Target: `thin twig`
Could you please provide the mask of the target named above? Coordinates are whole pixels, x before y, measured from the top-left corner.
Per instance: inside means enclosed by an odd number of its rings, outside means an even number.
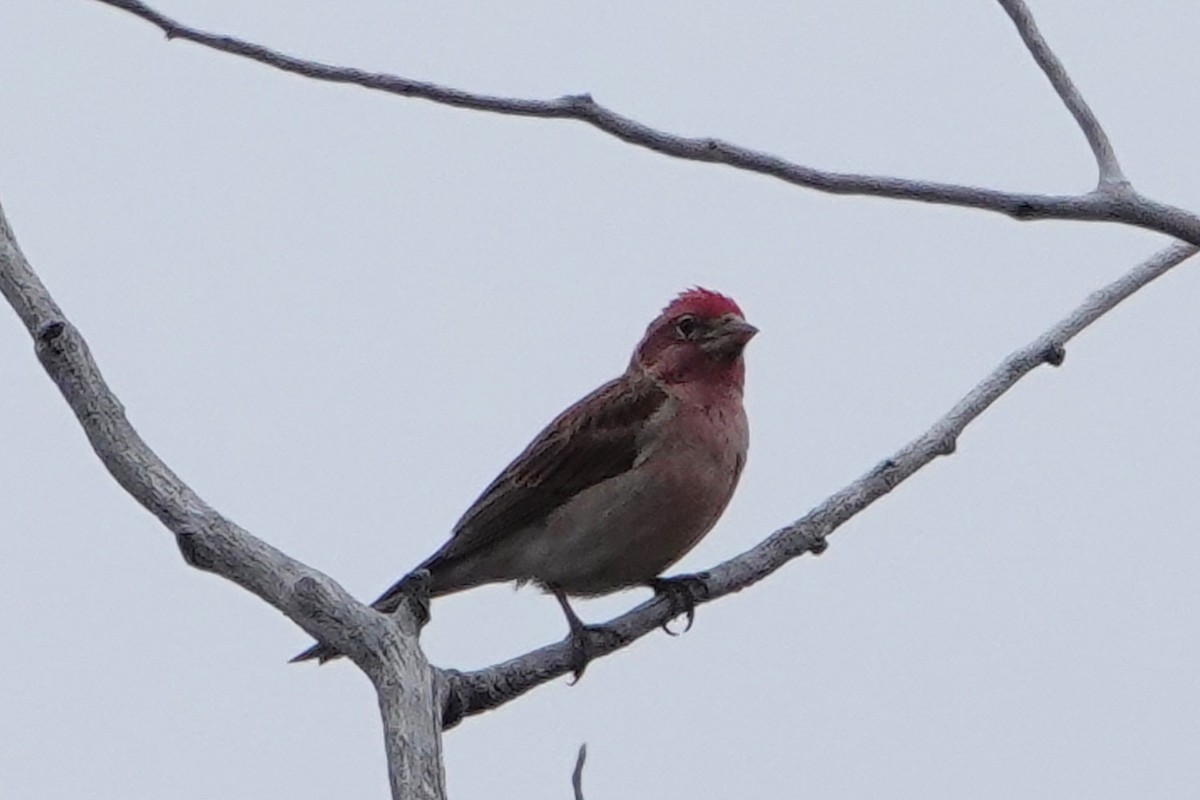
[[[821,552],[828,535],[937,457],[953,453],[962,431],[1028,373],[1043,363],[1059,366],[1065,356],[1064,345],[1126,298],[1200,250],[1195,246],[1176,243],[1154,255],[1102,289],[1091,294],[1073,311],[1025,347],[1011,354],[929,429],[854,482],[825,500],[801,519],[781,529],[751,549],[709,570],[704,579],[707,591],[695,596],[696,603],[707,602],[751,586],[806,552]],[[495,666],[468,673],[445,672],[453,700],[447,704],[445,726],[454,725],[460,718],[497,707],[573,669],[572,648],[566,641],[544,647]],[[598,657],[624,647],[658,628],[672,614],[669,603],[654,599],[603,625],[608,633],[596,632],[588,650]]]
[[[1015,25],[1024,43],[1038,65],[1045,74],[1056,92],[1073,116],[1086,137],[1096,159],[1099,171],[1099,184],[1101,188],[1124,186],[1128,184],[1106,132],[1074,83],[1061,61],[1043,38],[1026,4],[1021,0],[998,0]]]
[[[584,800],[582,785],[582,775],[587,753],[587,745],[584,743],[580,745],[575,766],[572,775],[572,783],[574,794],[574,800]]]
[[[264,46],[188,27],[136,0],[96,0],[104,4],[130,12],[160,28],[169,39],[181,39],[253,60],[280,70],[323,81],[342,83],[447,105],[498,114],[582,121],[621,140],[674,158],[720,164],[777,178],[787,183],[832,194],[866,196],[979,209],[999,213],[1021,221],[1045,219],[1116,222],[1153,230],[1200,245],[1200,217],[1185,210],[1146,199],[1130,189],[1124,192],[1096,191],[1081,195],[1050,195],[1006,192],[973,186],[870,175],[829,172],[795,163],[777,156],[708,137],[682,137],[644,124],[601,105],[585,93],[548,100],[514,98],[475,93],[393,75],[331,65],[292,57]],[[1042,53],[1050,53],[1041,41]]]

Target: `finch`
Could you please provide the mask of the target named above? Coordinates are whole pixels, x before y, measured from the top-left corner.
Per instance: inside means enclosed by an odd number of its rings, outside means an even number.
[[[420,570],[428,571],[431,598],[496,582],[532,583],[555,595],[568,620],[578,676],[586,664],[584,625],[568,603],[567,596],[595,596],[642,585],[682,602],[691,622],[693,594],[679,591],[679,580],[657,577],[692,549],[715,524],[732,497],[747,457],[748,427],[743,405],[744,347],[757,332],[733,300],[714,291],[696,287],[679,295],[651,322],[623,374],[596,389],[555,418],[492,483],[461,517],[446,544],[371,604],[379,612],[392,613],[402,605],[411,578]],[[326,661],[339,653],[319,643],[293,659]]]

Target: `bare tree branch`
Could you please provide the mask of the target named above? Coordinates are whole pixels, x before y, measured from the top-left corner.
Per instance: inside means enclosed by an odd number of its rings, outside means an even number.
[[[1041,35],[1028,8],[1022,0],[998,0],[1013,22],[1027,48],[1083,131],[1096,159],[1099,170],[1099,185],[1102,189],[1127,186],[1128,182],[1122,171],[1113,148],[1102,126],[1076,87],[1062,63]]]
[[[551,100],[511,98],[475,93],[383,73],[375,73],[296,58],[244,40],[205,32],[179,23],[137,0],[96,0],[129,12],[159,27],[169,39],[178,38],[263,63],[274,68],[323,81],[351,84],[402,96],[419,98],[442,104],[505,115],[580,120],[628,143],[683,160],[717,163],[770,176],[795,185],[833,194],[869,196],[972,208],[1000,213],[1021,221],[1045,219],[1116,222],[1150,229],[1200,245],[1200,217],[1181,209],[1144,198],[1128,187],[1122,192],[1096,191],[1081,195],[1050,195],[1006,192],[980,187],[879,176],[830,172],[804,166],[773,155],[707,137],[684,137],[658,130],[602,106],[586,94],[570,95]],[[1037,59],[1050,58],[1049,64],[1070,89],[1068,105],[1073,111],[1087,108],[1040,35],[1030,46]],[[1102,142],[1110,156],[1112,150],[1090,111],[1086,111],[1088,141]],[[1023,35],[1033,27],[1027,11],[1017,24]],[[1116,163],[1113,156],[1102,169],[1112,173]]]
[[[703,574],[706,591],[694,596],[699,604],[748,588],[806,552],[820,553],[828,535],[937,457],[953,453],[960,433],[1028,373],[1043,363],[1059,366],[1065,357],[1065,344],[1140,288],[1153,281],[1200,250],[1196,246],[1176,243],[1154,255],[1111,283],[1088,296],[1083,303],[1031,343],[1011,354],[931,427],[867,473],[817,506],[801,519],[777,531],[756,546]],[[446,674],[451,685],[446,708],[446,727],[454,724],[463,716],[479,713],[506,703],[533,688],[571,670],[571,649],[567,642],[559,642],[476,672]],[[650,633],[670,618],[669,604],[659,597],[605,624],[608,634],[596,633],[592,645],[597,657],[615,651]]]
[[[0,206],[0,291],[18,314],[34,341],[38,357],[74,412],[97,455],[117,482],[174,533],[180,550],[188,564],[231,580],[271,604],[316,638],[331,643],[349,656],[373,680],[379,695],[394,797],[444,800],[439,719],[432,710],[445,704],[435,697],[435,674],[418,646],[418,622],[410,615],[387,617],[358,602],[329,577],[292,558],[255,537],[211,508],[150,449],[128,420],[123,407],[104,380],[82,335],[67,319],[25,259]]]

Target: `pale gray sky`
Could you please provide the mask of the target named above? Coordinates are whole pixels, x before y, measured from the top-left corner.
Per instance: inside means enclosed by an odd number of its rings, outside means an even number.
[[[751,462],[722,524],[680,567],[697,570],[737,553],[807,510],[928,426],[1006,354],[1034,337],[1092,291],[1166,243],[1152,234],[1087,223],[1019,224],[988,213],[822,195],[718,166],[682,163],[627,146],[578,123],[500,118],[305,80],[163,37],[140,20],[93,3],[8,3],[0,17],[4,110],[0,134],[0,197],[27,255],[78,327],[146,440],[216,508],[368,600],[436,548],[481,487],[561,408],[622,369],[645,324],[677,290],[698,283],[731,293],[762,332],[748,351]],[[750,591],[703,608],[687,636],[654,635],[592,666],[578,687],[560,680],[446,735],[451,797],[566,797],[576,746],[589,742],[586,797],[1186,798],[1200,782],[1200,671],[1195,402],[1200,374],[1197,264],[1185,264],[1077,339],[1060,371],[1039,370],[970,428],[953,457],[939,461],[837,533],[826,556],[802,559]],[[287,666],[309,638],[254,596],[184,566],[170,535],[111,482],[36,359],[15,314],[0,312],[0,485],[4,486],[0,546],[0,783],[11,798],[385,798],[387,790],[374,694],[352,665]],[[587,91],[617,110],[679,134],[718,136],[815,166],[1063,193],[1087,190],[1095,172],[1086,144],[995,2],[695,3],[162,2],[177,18],[304,56],[499,94],[545,97]],[[1149,196],[1200,209],[1195,141],[1200,5],[1175,2],[1033,2],[1040,24],[1110,132],[1129,176]],[[423,644],[438,665],[484,666],[563,636],[557,604],[533,591],[492,587],[437,601]],[[634,592],[579,606],[597,622],[646,597]]]

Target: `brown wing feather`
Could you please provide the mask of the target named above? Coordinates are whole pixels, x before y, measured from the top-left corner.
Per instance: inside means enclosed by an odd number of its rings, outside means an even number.
[[[551,422],[511,464],[491,484],[460,519],[449,542],[422,566],[426,568],[444,560],[459,559],[512,531],[540,521],[577,493],[631,468],[638,454],[638,441],[644,424],[668,398],[665,392],[650,379],[632,383],[625,376],[605,384]]]
[[[668,395],[650,379],[631,380],[627,375],[604,384],[551,422],[509,466],[486,489],[458,522],[449,541],[416,569],[430,569],[437,584],[437,572],[518,529],[536,523],[579,492],[631,468],[638,454],[638,442],[644,423],[663,405]],[[387,612],[395,610],[406,588],[407,575],[372,604],[376,609]]]

